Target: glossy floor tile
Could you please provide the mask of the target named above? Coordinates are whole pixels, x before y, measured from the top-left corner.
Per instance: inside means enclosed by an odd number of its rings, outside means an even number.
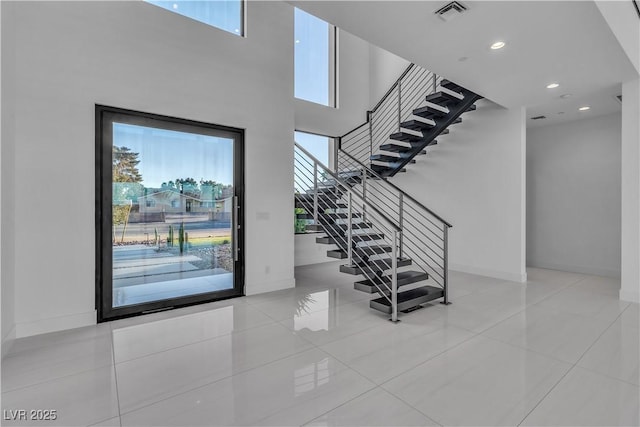
[[[230,304],[226,306],[211,308],[210,310],[133,326],[114,328],[113,337],[116,363],[183,346],[258,326],[275,322],[263,313],[246,304]]]
[[[244,372],[122,416],[122,426],[207,425],[301,425],[372,389],[374,385],[327,354],[317,349],[311,350]]]
[[[552,308],[570,313],[594,318],[598,318],[607,321],[614,321],[630,303],[620,301],[617,295],[610,295],[604,292],[596,292],[591,289],[581,287],[576,284],[564,289],[550,297],[543,300],[539,303],[542,306]]]
[[[120,405],[122,414],[127,412],[232,375],[291,355],[313,347],[310,343],[278,324],[271,324],[222,336],[150,355],[145,357],[116,364]]]
[[[2,362],[2,392],[5,392],[61,378],[71,375],[113,365],[112,339],[108,334],[101,334],[91,338],[85,338],[80,340],[64,341],[43,347],[26,348],[8,355]]]
[[[571,365],[522,349],[490,339],[477,336],[399,376],[381,386],[387,390],[442,425],[473,425],[510,426],[517,425],[540,401],[571,367]]]
[[[400,323],[389,323],[387,315],[369,309],[370,295],[353,290],[354,277],[337,272],[341,261],[296,268],[296,288],[188,307],[72,330],[17,340],[2,361],[2,408],[8,416],[23,408],[57,409],[57,419],[48,423],[4,420],[1,425],[130,426],[206,426],[215,425],[320,426],[517,425],[524,421],[526,425],[637,425],[639,378],[638,367],[639,305],[618,301],[618,280],[580,274],[530,268],[525,284],[451,271],[450,294],[453,305],[445,306],[435,301],[412,313],[400,314]]]
[[[382,389],[376,388],[311,421],[305,426],[354,426],[358,425],[367,426],[437,426],[438,424],[413,408]]]
[[[316,290],[312,290],[305,292],[291,292],[287,295],[282,295],[277,298],[270,298],[266,300],[260,301],[249,299],[248,302],[251,306],[259,310],[275,320],[282,321],[297,316],[299,317],[323,310],[332,309],[338,306],[354,302],[367,300],[370,296],[364,293],[352,289],[332,288],[333,289]]]
[[[119,415],[115,375],[113,366],[109,366],[90,371],[68,376],[12,391],[2,393],[2,402],[3,412],[20,409],[31,410],[56,410],[56,419],[51,421],[40,421],[27,418],[23,421],[3,420],[2,426],[21,425],[40,425],[81,426],[93,424]]]
[[[529,426],[638,426],[640,410],[640,397],[638,387],[595,373],[579,367],[574,367],[537,407],[527,416],[522,425]]]
[[[633,317],[637,318],[637,304],[633,304],[610,326],[578,362],[580,366],[605,375],[640,386],[640,326]],[[636,312],[634,317],[634,307]]]
[[[612,323],[601,319],[581,316],[545,307],[535,305],[529,307],[485,331],[483,335],[571,363],[575,363]]]

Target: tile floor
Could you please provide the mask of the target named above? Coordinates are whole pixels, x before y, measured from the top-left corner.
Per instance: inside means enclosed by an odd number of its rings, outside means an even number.
[[[10,418],[12,409],[56,409],[57,420],[34,425],[95,426],[166,426],[249,425],[375,426],[492,425],[580,426],[639,425],[639,339],[640,331],[638,305],[618,301],[615,279],[530,268],[527,285],[460,273],[451,272],[452,306],[435,304],[401,317],[402,323],[393,324],[367,306],[368,295],[352,290],[353,277],[337,273],[337,262],[296,269],[297,288],[171,311],[90,327],[18,340],[2,362],[2,418]],[[26,425],[30,423],[3,420],[1,425]]]

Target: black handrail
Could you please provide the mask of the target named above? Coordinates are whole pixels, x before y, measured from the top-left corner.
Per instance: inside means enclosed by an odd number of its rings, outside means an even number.
[[[367,116],[367,120],[353,129],[341,136],[341,138],[344,138],[358,129],[370,122],[371,118],[371,113],[376,112],[377,110],[382,104],[391,94],[398,85],[403,78],[411,71],[411,69],[415,67],[415,64],[411,63],[404,71],[391,87],[373,108],[373,109],[368,112]]]
[[[344,154],[364,168],[370,173],[375,176],[384,181],[393,188],[402,194],[407,198],[420,207],[429,213],[449,228],[453,227],[452,225],[430,209],[425,206],[410,195],[398,187],[387,179],[382,177],[376,172],[368,167],[345,151],[339,148],[339,152]]]
[[[385,101],[398,85],[415,65],[415,64],[411,63],[405,70],[402,74],[385,94],[381,99],[371,111],[374,112],[379,108],[381,104]]]

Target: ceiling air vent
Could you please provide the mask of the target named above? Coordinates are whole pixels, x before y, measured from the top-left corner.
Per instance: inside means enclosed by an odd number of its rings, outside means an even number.
[[[469,9],[464,5],[458,1],[454,1],[447,4],[436,11],[434,13],[440,17],[443,21],[449,21],[454,18],[458,16],[464,12]]]
[[[538,115],[540,116],[531,117],[531,120],[537,120],[546,119],[546,116],[542,115]]]

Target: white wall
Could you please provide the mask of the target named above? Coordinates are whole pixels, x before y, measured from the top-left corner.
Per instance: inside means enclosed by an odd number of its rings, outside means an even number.
[[[22,2],[16,5],[16,75],[13,83],[16,93],[15,166],[15,206],[21,207],[15,222],[16,335],[22,336],[94,323],[94,104],[97,103],[237,127],[246,129],[246,294],[252,294],[293,286],[294,241],[291,224],[293,208],[292,172],[294,117],[293,86],[293,7],[279,2],[252,2],[248,8],[248,38],[241,38],[142,2]]]
[[[324,233],[312,233],[308,234],[295,234],[295,259],[294,263],[296,267],[306,265],[335,261],[335,259],[327,256],[326,254],[328,250],[332,250],[338,248],[334,245],[317,244],[315,240],[318,237],[324,236]]]
[[[2,355],[7,353],[15,336],[15,291],[14,268],[14,229],[15,207],[14,177],[15,169],[14,161],[15,157],[14,141],[15,133],[14,121],[15,115],[15,92],[13,83],[15,76],[14,60],[15,56],[13,26],[14,22],[11,3],[4,2],[0,4],[1,16],[1,44],[2,58],[0,100],[1,107],[0,166],[0,192],[1,196],[0,246],[1,320]]]
[[[640,302],[640,149],[639,145],[640,137],[640,78],[622,84],[623,103],[622,108],[622,134],[621,138],[622,150],[622,215],[621,219],[622,249],[621,282],[620,299],[628,301]]]
[[[527,265],[536,267],[615,277],[620,277],[621,153],[621,114],[615,114],[527,130]]]
[[[640,73],[640,25],[638,25],[638,16],[636,11],[632,2],[627,0],[618,1],[604,0],[596,0],[595,3],[601,13],[626,54],[638,73]]]
[[[370,77],[369,82],[370,104],[369,109],[372,109],[385,94],[410,64],[410,62],[396,55],[374,45],[370,45],[369,58]]]
[[[407,165],[407,172],[397,174],[391,181],[451,223],[453,227],[450,231],[450,269],[517,281],[526,281],[525,258],[525,166],[526,142],[524,109],[505,109],[485,100],[477,102],[477,111],[464,114],[462,123],[451,127],[451,134],[438,137],[438,145],[430,149],[429,154],[417,158],[417,164]]]

